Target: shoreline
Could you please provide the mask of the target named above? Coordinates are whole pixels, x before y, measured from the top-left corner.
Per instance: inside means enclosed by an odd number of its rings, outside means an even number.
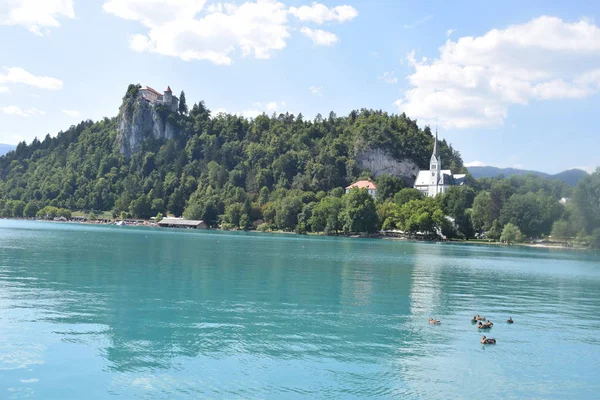
[[[373,234],[345,234],[341,233],[334,235],[326,235],[321,232],[308,232],[304,234],[299,234],[295,232],[275,230],[275,231],[242,230],[238,229],[232,230],[226,230],[218,228],[197,229],[200,230],[212,230],[224,232],[239,232],[256,233],[277,234],[305,236],[340,237],[356,239],[375,239],[397,241],[432,242],[439,243],[448,243],[476,245],[501,246],[509,247],[513,246],[518,247],[525,247],[542,249],[569,250],[586,251],[591,249],[581,246],[569,246],[552,243],[517,243],[507,244],[496,241],[490,241],[458,239],[441,240],[411,237],[401,236],[390,236],[379,233]],[[105,222],[107,220],[93,221],[59,221],[38,219],[22,218],[0,218],[0,220],[26,221],[39,222],[64,223],[87,225],[115,225],[117,221]],[[143,220],[137,220],[137,223],[126,224],[122,226],[137,227],[145,227],[160,228],[156,223],[144,220],[143,224],[138,222]],[[183,228],[161,228],[169,230],[191,230]]]

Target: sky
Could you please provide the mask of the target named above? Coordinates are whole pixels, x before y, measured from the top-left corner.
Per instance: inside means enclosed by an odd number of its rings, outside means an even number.
[[[253,117],[260,113],[289,112],[311,118],[334,111],[339,117],[359,108],[381,109],[391,113],[405,113],[421,126],[438,127],[439,135],[460,151],[466,165],[488,165],[529,169],[555,173],[574,167],[590,171],[600,164],[600,133],[597,114],[600,109],[600,1],[467,1],[319,0],[243,0],[227,2],[204,0],[0,0],[0,143],[13,144],[55,134],[82,120],[115,116],[129,83],[138,83],[162,91],[168,84],[176,95],[185,90],[188,105],[203,100],[213,114],[223,111]]]

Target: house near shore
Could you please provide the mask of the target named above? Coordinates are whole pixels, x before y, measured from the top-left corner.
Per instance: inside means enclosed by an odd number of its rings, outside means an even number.
[[[356,188],[363,189],[367,189],[368,193],[373,197],[377,196],[376,195],[377,189],[376,184],[369,180],[360,180],[354,183],[353,183],[345,188],[345,193],[347,194],[349,193],[351,189]]]
[[[449,187],[454,186],[464,186],[466,174],[453,174],[451,170],[441,170],[441,159],[438,150],[438,141],[437,128],[435,138],[433,153],[430,160],[430,170],[424,170],[420,171],[414,183],[414,188],[417,189],[426,196],[430,197],[434,197],[440,194],[444,194]]]
[[[207,229],[208,227],[204,221],[200,220],[188,220],[180,218],[164,218],[156,224],[160,227],[175,228],[200,229]]]

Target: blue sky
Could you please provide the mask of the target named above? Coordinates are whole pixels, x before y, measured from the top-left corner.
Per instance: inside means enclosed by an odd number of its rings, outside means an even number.
[[[501,2],[393,1],[324,1],[272,0],[220,2],[193,0],[0,0],[0,143],[14,143],[56,133],[81,120],[115,116],[128,83],[140,83],[161,90],[169,84],[177,95],[184,88],[189,103],[204,100],[210,109],[253,116],[262,111],[302,113],[312,119],[317,113],[345,115],[354,108],[374,108],[396,113],[404,111],[421,124],[439,125],[439,133],[461,152],[466,163],[525,168],[553,172],[575,167],[590,169],[600,164],[597,114],[600,109],[600,22],[600,3],[591,1],[505,1]]]

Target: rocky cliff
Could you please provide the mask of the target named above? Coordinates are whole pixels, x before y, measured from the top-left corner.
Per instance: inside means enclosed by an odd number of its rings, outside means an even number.
[[[141,150],[143,141],[151,138],[156,140],[173,138],[176,132],[176,128],[169,120],[168,115],[172,112],[158,105],[154,105],[142,99],[137,99],[130,102],[124,102],[119,111],[117,131],[116,144],[121,154],[128,158],[133,154]]]
[[[373,173],[375,177],[385,174],[399,177],[405,180],[408,185],[412,185],[419,171],[419,168],[416,163],[409,159],[399,160],[395,158],[390,154],[384,150],[380,149],[365,149],[358,152],[355,156],[356,161],[360,168],[369,170]]]

